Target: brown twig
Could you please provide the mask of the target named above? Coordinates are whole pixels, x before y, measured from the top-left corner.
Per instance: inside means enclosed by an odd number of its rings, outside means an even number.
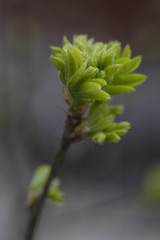
[[[42,193],[39,199],[35,204],[30,207],[30,214],[26,233],[25,238],[25,240],[32,240],[35,233],[36,227],[43,208],[46,198],[50,185],[53,179],[56,175],[60,168],[63,162],[68,149],[70,145],[74,142],[79,141],[80,137],[75,134],[74,133],[74,128],[81,122],[82,114],[83,113],[77,113],[70,109],[68,112],[65,126],[62,138],[58,149],[54,160],[51,166],[51,171],[49,176],[47,180]]]

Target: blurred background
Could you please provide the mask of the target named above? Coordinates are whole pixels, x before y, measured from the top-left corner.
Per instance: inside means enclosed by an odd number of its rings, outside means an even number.
[[[135,93],[117,97],[114,102],[125,104],[125,112],[121,119],[131,122],[132,127],[128,134],[117,144],[106,144],[100,146],[86,140],[71,147],[64,165],[59,174],[65,194],[65,206],[60,208],[48,201],[45,207],[37,235],[35,239],[40,240],[49,240],[53,239],[60,240],[129,240],[156,240],[160,239],[160,153],[160,78],[160,0],[127,1],[95,0],[68,1],[62,0],[0,0],[0,193],[0,239],[9,240],[23,240],[28,215],[25,206],[28,187],[35,168],[40,164],[51,163],[63,130],[66,106],[62,97],[62,86],[55,68],[49,60],[50,51],[49,45],[61,45],[64,34],[71,41],[73,34],[86,34],[98,41],[120,40],[124,47],[128,42],[131,46],[133,55],[143,55],[143,61],[138,71],[148,76],[147,81],[136,89]]]

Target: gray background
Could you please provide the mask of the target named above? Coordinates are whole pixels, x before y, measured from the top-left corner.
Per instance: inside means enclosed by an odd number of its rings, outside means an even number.
[[[24,206],[31,177],[36,167],[42,163],[51,163],[63,130],[66,106],[62,97],[62,86],[56,70],[49,60],[50,50],[49,45],[61,45],[63,34],[71,40],[73,34],[85,33],[99,41],[120,40],[123,47],[127,42],[132,46],[133,56],[142,54],[144,59],[138,71],[148,76],[147,82],[138,87],[136,92],[132,94],[116,97],[114,103],[125,103],[125,112],[121,119],[131,122],[132,127],[128,134],[122,138],[121,142],[117,144],[106,144],[99,146],[87,140],[71,147],[64,165],[59,175],[62,181],[62,187],[65,192],[65,207],[57,208],[52,203],[47,202],[36,239],[77,240],[129,240],[135,239],[140,240],[158,240],[160,236],[159,226],[160,222],[160,216],[158,208],[150,209],[143,207],[139,200],[139,194],[141,190],[141,185],[146,174],[152,167],[160,163],[160,112],[159,108],[160,70],[160,1],[156,0],[129,1],[107,0],[78,1],[30,0],[26,1],[14,0],[0,0],[0,189],[1,193],[0,202],[0,239],[9,240],[22,240],[25,232],[27,217],[27,211]]]

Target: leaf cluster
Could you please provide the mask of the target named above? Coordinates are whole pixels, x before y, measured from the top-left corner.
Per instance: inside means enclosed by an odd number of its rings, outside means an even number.
[[[84,136],[89,138],[96,142],[101,144],[105,142],[116,142],[120,140],[123,135],[127,133],[130,128],[130,124],[127,122],[123,122],[117,123],[114,121],[115,117],[121,115],[123,111],[123,107],[122,105],[114,106],[109,106],[108,103],[104,102],[100,102],[96,101],[92,105],[88,113],[87,117],[83,119],[82,123],[77,127],[75,131],[79,134],[79,133]]]
[[[88,138],[100,144],[107,142],[118,142],[124,134],[126,134],[130,128],[130,124],[126,121],[118,123],[114,122],[116,117],[122,114],[123,110],[123,105],[111,106],[110,103],[112,99],[112,96],[135,91],[135,86],[140,84],[145,80],[146,76],[138,73],[133,73],[137,68],[141,62],[141,56],[131,58],[131,49],[128,44],[123,50],[119,41],[111,41],[107,43],[99,42],[95,42],[93,38],[88,39],[86,35],[74,35],[72,44],[65,37],[63,40],[63,45],[61,48],[52,46],[51,49],[55,53],[51,55],[51,60],[57,69],[58,69],[60,78],[64,86],[63,91],[64,97],[69,106],[69,111],[73,113],[71,115],[73,118],[74,113],[80,113],[80,117],[77,122],[77,114],[72,120],[78,125],[71,126],[74,132],[73,136],[78,136],[79,139]],[[29,203],[31,204],[35,203],[42,193],[45,184],[50,172],[50,167],[47,165],[38,167],[31,182],[29,193]],[[58,204],[63,204],[63,193],[59,188],[60,182],[58,179],[54,179],[51,184],[46,197]],[[86,113],[85,116],[82,114]]]
[[[68,41],[66,37],[64,39],[62,48],[52,46],[51,49],[55,53],[51,55],[51,60],[58,70],[62,81],[64,85],[64,97],[71,108],[77,108],[81,106],[89,107],[87,117],[83,118],[79,126],[77,126],[75,130],[80,136],[87,137],[98,143],[109,142],[117,142],[129,129],[131,125],[127,122],[115,123],[115,117],[122,114],[122,106],[118,106],[114,107],[110,106],[112,96],[135,91],[135,86],[139,85],[145,80],[146,76],[138,73],[133,73],[137,68],[140,65],[142,57],[138,56],[133,58],[131,56],[131,48],[127,44],[123,50],[119,41],[111,41],[107,43],[99,42],[95,42],[93,38],[88,39],[87,35],[74,35],[72,43]]]
[[[28,202],[30,205],[35,203],[38,199],[42,193],[43,190],[51,169],[49,165],[40,165],[36,170],[33,176],[33,178],[30,185],[29,190],[28,198]],[[57,178],[56,178],[52,180],[52,181],[48,191],[47,198],[51,200],[56,204],[61,205],[63,204],[63,200],[62,198],[64,194],[62,190],[59,189],[60,184],[60,180]]]
[[[88,39],[86,35],[78,35],[73,37],[73,43],[71,43],[64,37],[62,48],[52,46],[51,49],[53,50],[54,54],[51,55],[51,59],[53,63],[60,73],[60,77],[65,87],[66,98],[69,98],[69,102],[73,105],[80,105],[85,104],[89,101],[103,101],[111,99],[111,96],[134,91],[135,89],[134,87],[140,84],[145,80],[146,76],[141,74],[133,73],[137,68],[141,62],[141,56],[131,58],[131,49],[129,45],[128,45],[122,50],[120,42],[116,41],[111,41],[108,43],[98,42],[94,42],[94,38]]]

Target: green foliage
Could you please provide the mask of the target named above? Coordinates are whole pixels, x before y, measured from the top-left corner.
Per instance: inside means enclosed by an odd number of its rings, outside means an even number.
[[[142,191],[143,197],[145,201],[146,202],[151,205],[160,205],[160,165],[158,165],[151,169],[147,175],[146,176],[143,184]]]
[[[43,189],[50,172],[50,166],[48,165],[42,165],[37,168],[35,172],[30,185],[29,192],[28,200],[29,204],[32,204],[36,202],[42,193]],[[60,180],[56,178],[52,180],[47,196],[48,199],[52,200],[55,204],[59,204],[59,205],[63,204],[63,200],[62,197],[64,194],[59,188],[60,184]]]
[[[118,142],[122,136],[126,134],[130,128],[130,124],[127,121],[116,123],[115,118],[123,113],[123,106],[119,105],[115,106],[110,105],[113,95],[118,95],[123,93],[127,93],[135,91],[134,87],[142,83],[146,78],[146,76],[138,73],[133,73],[141,63],[141,56],[131,58],[131,50],[128,44],[123,50],[121,47],[121,43],[117,41],[111,41],[107,43],[99,42],[94,42],[93,38],[88,39],[87,35],[75,35],[73,38],[73,42],[71,44],[64,36],[62,48],[51,46],[51,50],[55,53],[49,57],[59,72],[60,78],[64,86],[63,91],[64,98],[69,106],[66,124],[67,128],[67,135],[69,143],[85,138],[89,138],[95,142],[101,144],[105,142]],[[50,173],[51,169],[49,165],[44,165],[37,168],[33,177],[29,190],[28,202],[31,205],[37,202],[43,192],[46,183]],[[52,180],[47,193],[47,198],[58,204],[63,204],[63,193],[59,188],[60,182],[57,178]],[[146,188],[146,192],[149,196],[150,192],[156,199],[160,200],[160,191],[159,186],[155,184],[155,181],[159,181],[157,173],[156,172],[156,177],[151,176]],[[159,191],[159,196],[154,193]],[[150,186],[154,185],[154,189]]]
[[[128,122],[124,122],[116,123],[114,121],[115,117],[122,114],[123,109],[121,105],[112,107],[113,106],[109,106],[109,104],[105,102],[98,102],[98,101],[93,103],[89,111],[87,116],[84,120],[81,125],[81,127],[77,126],[76,130],[79,134],[79,131],[83,136],[91,138],[94,141],[101,144],[105,142],[116,142],[120,140],[121,136],[122,136],[127,133],[130,128],[130,124]]]
[[[66,37],[64,39],[62,48],[56,47],[51,47],[51,50],[55,53],[50,56],[53,63],[59,71],[61,80],[64,84],[64,97],[70,108],[74,108],[84,107],[86,111],[88,108],[88,114],[84,117],[79,125],[75,128],[75,132],[80,136],[85,138],[89,138],[98,143],[111,142],[116,142],[120,140],[123,135],[127,133],[131,125],[127,122],[116,123],[115,120],[116,116],[121,115],[123,111],[123,106],[110,106],[112,96],[135,91],[135,87],[143,82],[146,78],[146,76],[138,73],[133,73],[141,63],[141,56],[131,58],[131,49],[129,45],[126,45],[123,50],[119,41],[111,41],[107,43],[99,42],[94,42],[93,38],[88,39],[87,35],[74,35],[72,43],[68,41]]]
[[[88,39],[86,35],[75,35],[73,38],[73,43],[70,43],[65,37],[64,39],[62,48],[56,47],[50,47],[55,54],[50,56],[53,63],[60,73],[60,77],[66,89],[68,101],[72,107],[83,105],[86,105],[91,102],[96,101],[106,101],[110,99],[112,95],[114,95],[131,92],[135,90],[134,87],[140,84],[145,80],[146,76],[139,74],[132,74],[132,72],[136,70],[139,65],[141,61],[141,56],[135,57],[131,59],[131,50],[129,45],[126,46],[122,52],[121,45],[118,41],[112,41],[108,43],[98,42],[94,42],[94,38]]]

